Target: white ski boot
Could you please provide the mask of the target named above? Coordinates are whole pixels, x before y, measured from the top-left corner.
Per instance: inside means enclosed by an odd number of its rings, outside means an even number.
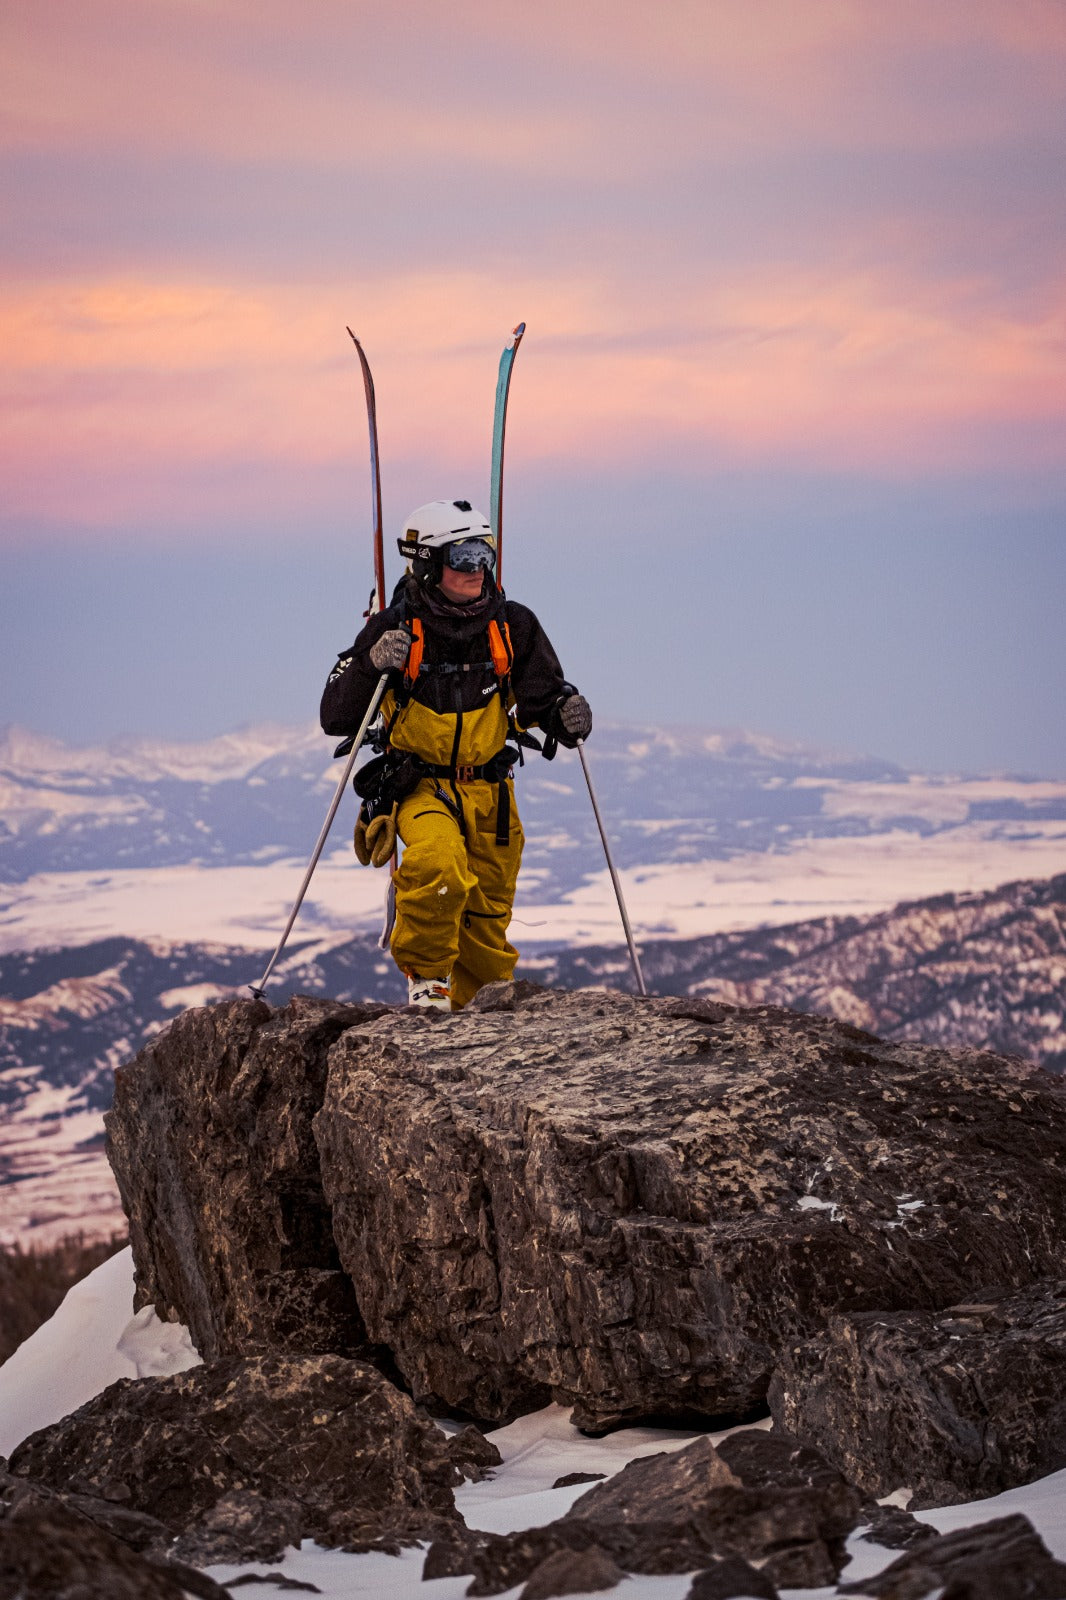
[[[444,978],[422,977],[416,974],[408,974],[409,992],[408,1005],[451,1011],[451,998],[450,979]]]

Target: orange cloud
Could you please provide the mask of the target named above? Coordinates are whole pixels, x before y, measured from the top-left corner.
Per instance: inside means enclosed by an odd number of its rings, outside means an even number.
[[[196,513],[293,496],[350,459],[362,434],[361,397],[344,323],[356,325],[375,365],[385,458],[483,471],[498,344],[517,316],[531,324],[514,393],[513,448],[531,459],[616,466],[683,453],[695,467],[741,461],[892,470],[989,466],[989,439],[1008,426],[1013,465],[1062,464],[1064,310],[1059,237],[1040,190],[1066,102],[1066,8],[1057,0],[780,0],[544,1],[532,26],[527,0],[410,0],[392,9],[358,0],[97,0],[0,11],[0,146],[8,151],[19,218],[8,237],[22,264],[0,279],[0,462],[6,518],[153,519],[163,506]],[[864,190],[870,152],[983,152],[996,140],[1011,185],[1020,141],[1039,170],[1017,211],[998,207],[995,181],[954,202],[952,166],[928,194],[912,158],[890,169],[892,199]],[[306,236],[275,242],[256,209],[277,180],[295,206],[304,176],[318,184]],[[131,171],[158,205],[146,221],[123,186]],[[328,230],[356,194],[367,227]],[[982,258],[982,280],[965,268],[993,236],[1007,268]],[[809,156],[812,222],[795,198]],[[514,239],[493,209],[513,191]],[[358,250],[360,265],[345,279],[334,264]]]
[[[0,441],[8,517],[159,517],[178,482],[202,479],[203,510],[223,520],[238,478],[254,462],[269,463],[271,490],[288,473],[294,504],[311,489],[316,472],[349,461],[362,447],[362,393],[344,322],[356,326],[375,367],[384,458],[483,472],[498,349],[512,320],[525,315],[531,325],[513,390],[512,448],[525,458],[603,466],[652,464],[681,440],[694,468],[740,461],[787,461],[814,469],[848,466],[903,474],[932,467],[987,468],[989,430],[1008,421],[1014,430],[1010,465],[1048,465],[1048,423],[1064,418],[1063,353],[1066,348],[1066,294],[1030,322],[976,309],[963,284],[936,294],[862,276],[805,280],[767,272],[671,297],[669,322],[650,327],[640,286],[594,278],[502,284],[473,274],[304,287],[102,282],[64,293],[27,284],[0,300],[0,333],[6,353]],[[1016,430],[1036,423],[1028,453]]]

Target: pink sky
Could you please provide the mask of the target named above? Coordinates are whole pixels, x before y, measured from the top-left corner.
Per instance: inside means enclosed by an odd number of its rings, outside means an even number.
[[[333,652],[350,642],[369,586],[366,424],[349,323],[363,340],[377,379],[386,524],[391,536],[410,507],[445,494],[486,502],[496,361],[510,327],[526,320],[508,434],[506,583],[542,615],[571,675],[604,715],[748,727],[924,765],[1066,773],[1062,610],[1066,555],[1066,5],[1056,0],[541,0],[10,0],[0,8],[0,551],[0,717],[78,739],[134,730],[200,736],[250,721],[311,717]]]
[[[681,456],[695,473],[733,467],[868,472],[893,479],[940,472],[1057,473],[1064,458],[1066,10],[1057,0],[895,0],[891,6],[823,0],[669,0],[665,5],[370,4],[211,0],[55,0],[6,6],[0,20],[5,236],[0,284],[2,525],[98,528],[243,524],[282,502],[330,513],[339,471],[352,455],[359,397],[345,323],[362,336],[378,376],[383,448],[395,462],[483,473],[495,359],[507,328],[521,316],[531,328],[514,397],[514,447],[527,463],[581,462],[596,473]]]

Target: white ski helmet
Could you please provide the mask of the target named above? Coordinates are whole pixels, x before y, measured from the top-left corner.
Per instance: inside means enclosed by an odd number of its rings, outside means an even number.
[[[401,536],[397,542],[400,553],[412,562],[416,576],[424,575],[443,559],[443,552],[449,545],[469,541],[480,541],[488,545],[495,555],[496,540],[487,518],[466,500],[445,501],[436,500],[419,507],[405,519]]]

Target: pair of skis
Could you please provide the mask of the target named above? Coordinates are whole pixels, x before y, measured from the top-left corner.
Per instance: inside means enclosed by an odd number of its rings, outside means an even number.
[[[260,998],[283,951],[296,920],[364,740],[377,712],[389,678],[387,671],[381,675],[361,725],[352,742],[348,760],[338,784],[283,933],[258,984],[248,985],[254,997]],[[526,326],[523,321],[515,327],[500,358],[494,410],[490,497],[490,522],[496,541],[496,582],[501,583],[503,522],[502,509],[504,450],[509,391],[514,361]],[[350,328],[346,329],[357,351],[363,379],[369,430],[375,589],[371,608],[380,612],[386,607],[382,510],[375,391],[370,367],[360,342]],[[577,740],[577,748],[612,881],[639,993],[647,993],[621,889],[593,785],[582,740]],[[392,919],[386,920],[386,933]]]

